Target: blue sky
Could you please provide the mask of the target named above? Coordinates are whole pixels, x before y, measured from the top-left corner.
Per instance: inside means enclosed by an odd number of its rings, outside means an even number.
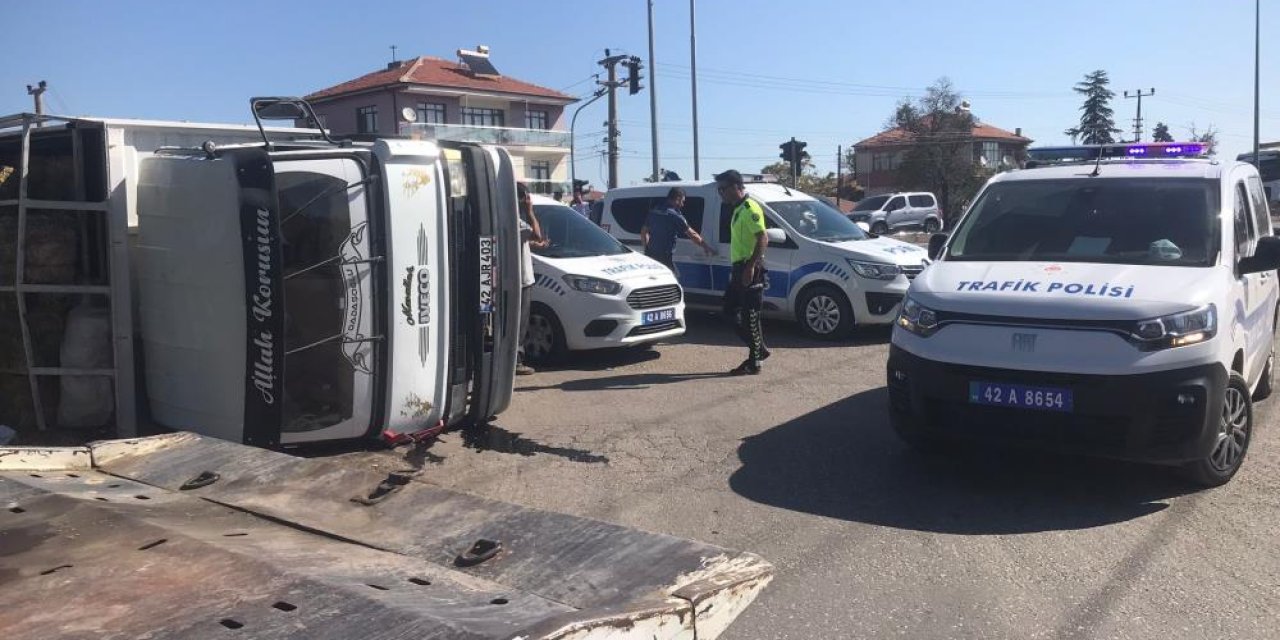
[[[1075,0],[1071,2],[894,0],[824,1],[697,0],[701,176],[727,168],[754,171],[777,159],[777,145],[792,136],[806,141],[820,171],[835,170],[836,148],[880,131],[898,99],[917,93],[940,76],[949,76],[982,120],[1010,130],[1019,127],[1038,144],[1066,143],[1062,131],[1076,122],[1080,100],[1069,89],[1086,71],[1106,69],[1114,82],[1117,125],[1130,130],[1135,102],[1118,97],[1124,89],[1156,88],[1156,97],[1143,99],[1146,138],[1157,119],[1167,122],[1179,138],[1191,123],[1219,128],[1223,156],[1248,150],[1252,139],[1253,0]],[[44,0],[7,6],[9,62],[0,68],[0,114],[31,109],[24,85],[49,80],[48,110],[59,113],[245,123],[249,95],[304,94],[374,70],[389,60],[389,45],[398,45],[401,58],[421,54],[452,58],[457,48],[489,44],[496,67],[506,74],[578,95],[587,95],[605,48],[647,57],[646,0],[407,2],[258,1],[178,2]],[[688,1],[655,0],[658,118],[662,166],[692,178]],[[1280,3],[1269,0],[1263,5],[1262,141],[1280,139]],[[650,172],[649,98],[620,94],[622,129],[621,184],[635,183]],[[603,144],[604,100],[587,107],[579,118],[578,174],[604,185]]]

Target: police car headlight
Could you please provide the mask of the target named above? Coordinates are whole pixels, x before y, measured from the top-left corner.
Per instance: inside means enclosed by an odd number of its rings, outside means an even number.
[[[851,268],[859,275],[865,278],[881,280],[894,280],[903,272],[899,265],[859,261],[851,259],[846,259]]]
[[[1215,336],[1217,328],[1216,307],[1211,304],[1192,311],[1137,322],[1132,334],[1133,341],[1143,350],[1154,350],[1191,345],[1206,341]]]
[[[903,302],[898,320],[898,326],[910,332],[927,338],[938,330],[938,319],[935,311],[924,306],[908,296]]]
[[[613,295],[618,293],[621,289],[621,285],[614,281],[586,276],[567,275],[562,278],[569,286],[578,291],[607,295]]]

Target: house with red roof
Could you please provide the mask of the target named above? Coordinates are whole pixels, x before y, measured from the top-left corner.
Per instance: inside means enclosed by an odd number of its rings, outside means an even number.
[[[902,184],[897,171],[908,151],[918,143],[911,132],[898,127],[890,129],[854,144],[857,181],[865,190],[867,196],[911,190],[914,186]],[[1032,140],[1023,136],[1020,127],[1011,132],[976,120],[972,132],[968,159],[975,164],[975,170],[982,169],[998,170],[1003,167],[1014,167],[1020,159],[1025,157],[1025,151]]]
[[[336,135],[361,134],[416,134],[437,139],[497,144],[510,150],[519,179],[528,183],[533,191],[547,194],[559,191],[570,193],[568,159],[571,145],[563,110],[578,99],[561,92],[500,74],[489,59],[489,49],[482,46],[473,51],[458,50],[458,62],[425,56],[390,63],[384,68],[306,95],[324,126]]]

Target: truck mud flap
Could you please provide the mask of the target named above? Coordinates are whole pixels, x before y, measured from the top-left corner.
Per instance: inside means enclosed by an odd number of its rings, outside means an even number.
[[[643,638],[703,640],[718,637],[772,579],[773,567],[752,554],[572,516],[540,511],[437,488],[409,475],[387,475],[184,433],[64,449],[0,449],[0,638],[209,638],[233,631],[252,638],[606,639]]]

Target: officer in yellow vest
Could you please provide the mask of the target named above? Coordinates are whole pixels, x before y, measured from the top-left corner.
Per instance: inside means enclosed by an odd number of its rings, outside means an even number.
[[[741,174],[735,170],[729,170],[715,176],[718,191],[723,202],[730,204],[733,208],[730,230],[730,255],[733,267],[723,303],[726,314],[735,317],[737,334],[749,348],[748,359],[731,371],[731,375],[755,375],[761,373],[761,362],[771,355],[765,346],[760,320],[764,292],[768,284],[763,258],[767,244],[766,225],[762,206],[748,198]]]

